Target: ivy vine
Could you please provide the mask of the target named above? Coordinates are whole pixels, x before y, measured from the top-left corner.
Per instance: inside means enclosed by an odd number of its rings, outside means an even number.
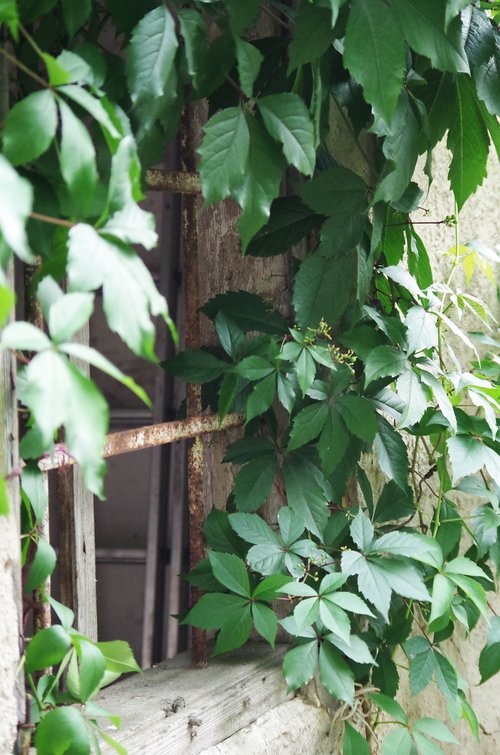
[[[215,325],[221,348],[182,352],[163,366],[188,382],[206,384],[206,404],[223,416],[234,410],[246,414],[245,436],[227,449],[225,462],[240,466],[226,511],[213,509],[205,523],[207,554],[188,577],[204,594],[182,621],[217,633],[215,652],[227,652],[247,642],[252,628],[273,646],[279,624],[292,640],[283,665],[289,690],[296,690],[316,676],[339,703],[344,721],[344,753],[367,753],[380,744],[382,754],[443,752],[435,742],[457,742],[447,725],[430,717],[414,721],[396,700],[403,665],[413,696],[434,682],[448,702],[452,725],[464,717],[477,738],[480,730],[462,678],[446,654],[446,642],[460,625],[468,635],[480,620],[489,623],[488,640],[478,662],[483,682],[500,669],[500,625],[488,602],[500,569],[500,470],[497,422],[500,394],[495,319],[485,303],[455,282],[463,268],[467,283],[479,267],[490,279],[496,255],[479,243],[463,245],[458,213],[486,176],[490,145],[500,150],[499,3],[464,0],[245,0],[144,1],[126,4],[111,0],[5,0],[1,5],[4,104],[0,177],[0,308],[3,346],[19,355],[19,398],[31,415],[23,441],[23,557],[27,566],[27,592],[41,586],[54,567],[56,555],[37,530],[46,505],[35,460],[51,450],[62,425],[68,450],[83,468],[87,487],[102,497],[104,466],[101,456],[108,420],[106,403],[95,385],[70,360],[74,357],[108,373],[149,403],[142,389],[98,352],[71,340],[93,312],[95,292],[102,288],[106,321],[136,355],[155,361],[153,317],[160,316],[176,338],[167,305],[132,245],[153,249],[157,241],[153,216],[141,208],[144,168],[157,162],[166,139],[176,136],[184,103],[208,100],[209,114],[198,156],[201,187],[207,204],[231,197],[241,208],[238,226],[243,254],[264,257],[286,253],[302,240],[308,247],[304,259],[293,258],[293,319],[288,321],[271,304],[248,292],[227,292],[206,303],[202,311]],[[112,674],[136,668],[126,645],[91,642],[74,630],[72,612],[49,599],[62,624],[37,633],[27,644],[25,660],[38,753],[99,751],[96,720],[105,714],[93,699]],[[444,137],[451,156],[448,175],[455,202],[455,214],[439,221],[456,229],[446,281],[437,281],[415,218],[426,188],[415,181],[416,162],[423,155],[427,182],[433,179],[432,151]],[[36,294],[48,327],[8,321],[15,300],[7,275],[12,255],[36,269]],[[344,120],[366,168],[358,173],[338,164],[327,149],[332,102]],[[281,497],[276,522],[265,522],[258,512],[271,495]],[[256,39],[254,23],[263,16],[275,23],[275,35]],[[110,29],[120,36],[126,63],[105,47]],[[387,481],[377,490],[366,463],[371,453]],[[279,195],[286,169],[294,177],[295,195]],[[461,327],[464,312],[476,319],[473,333]],[[387,715],[393,726],[380,742],[379,726]],[[466,365],[456,356],[456,341],[471,355]],[[8,513],[5,481],[1,482],[0,511]],[[101,735],[119,752],[125,751],[100,728]],[[467,494],[467,506],[459,505],[456,492]],[[37,675],[52,665],[57,673]]]

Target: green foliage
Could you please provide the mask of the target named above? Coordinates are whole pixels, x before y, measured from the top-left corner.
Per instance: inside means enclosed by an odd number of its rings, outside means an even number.
[[[5,325],[1,345],[20,354],[19,395],[31,418],[21,451],[32,460],[23,473],[23,523],[26,590],[41,589],[55,566],[55,551],[37,532],[47,504],[35,459],[52,450],[57,431],[63,426],[68,450],[82,466],[88,487],[102,496],[107,407],[97,388],[70,360],[80,359],[116,378],[148,404],[146,393],[98,352],[71,340],[92,314],[95,292],[102,287],[106,323],[134,353],[155,362],[156,317],[175,334],[166,303],[133,246],[151,249],[158,243],[152,215],[140,207],[143,169],[159,159],[165,140],[177,134],[183,103],[208,98],[209,114],[199,151],[200,184],[207,204],[230,197],[242,207],[238,227],[243,253],[263,257],[286,253],[301,241],[306,251],[293,261],[292,317],[288,320],[255,293],[229,291],[204,304],[202,312],[213,321],[222,348],[180,353],[162,367],[191,383],[212,383],[211,400],[221,420],[232,409],[246,414],[246,436],[228,448],[224,461],[237,465],[232,513],[213,511],[206,521],[207,556],[189,576],[205,593],[183,621],[217,632],[217,654],[244,645],[253,628],[273,646],[279,624],[274,601],[286,601],[290,615],[279,621],[294,643],[284,658],[284,674],[293,691],[316,675],[332,695],[351,707],[365,686],[381,689],[368,699],[397,723],[383,739],[381,753],[442,752],[435,742],[455,742],[445,725],[430,718],[411,723],[395,699],[400,671],[392,658],[399,646],[407,653],[410,688],[415,695],[435,681],[457,719],[464,716],[475,735],[479,725],[441,644],[460,623],[468,633],[489,612],[486,596],[499,569],[498,343],[490,335],[475,335],[490,352],[483,360],[461,366],[452,349],[456,337],[475,355],[476,343],[459,323],[466,310],[488,329],[493,317],[480,299],[451,286],[462,265],[468,282],[477,266],[493,277],[481,248],[462,246],[457,232],[446,283],[434,281],[428,253],[413,220],[424,189],[413,181],[418,156],[426,154],[429,181],[433,147],[445,136],[451,154],[449,177],[457,214],[439,221],[457,226],[459,210],[484,180],[490,144],[500,150],[500,46],[495,9],[469,0],[322,0],[265,6],[282,21],[281,36],[258,40],[248,27],[260,19],[263,2],[237,0],[127,3],[9,0],[0,4],[12,74],[10,109],[4,113],[0,162],[0,323],[8,323],[15,300],[5,274],[12,256],[38,265],[37,293],[47,324],[47,333],[21,321]],[[124,751],[95,721],[110,715],[93,701],[98,689],[121,673],[139,670],[125,643],[94,643],[74,631],[72,612],[51,600],[62,624],[35,634],[26,647],[25,666],[36,713],[34,742],[38,752],[91,752],[97,730],[119,753]],[[342,113],[364,166],[356,172],[336,163],[328,152],[331,108]],[[498,626],[493,619],[479,666],[483,682],[498,671]],[[123,41],[124,66],[100,46],[101,31],[110,22]],[[343,753],[369,751],[356,718],[345,726]],[[371,452],[388,481],[376,499],[364,461]],[[277,494],[283,503],[272,526],[255,512]],[[469,515],[456,507],[456,490],[478,499]],[[0,515],[9,511],[5,485],[1,480]],[[351,500],[354,475],[360,485],[359,501]],[[473,538],[464,557],[461,537]],[[56,675],[36,675],[52,665]]]

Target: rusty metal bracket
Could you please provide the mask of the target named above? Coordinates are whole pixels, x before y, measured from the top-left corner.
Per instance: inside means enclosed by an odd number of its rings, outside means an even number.
[[[175,193],[196,195],[201,193],[200,179],[198,173],[186,171],[177,171],[157,169],[146,170],[145,177],[147,188],[152,191],[169,191]]]
[[[102,456],[107,458],[123,454],[169,444],[180,440],[195,438],[205,433],[221,432],[233,428],[243,426],[245,419],[243,415],[231,413],[220,421],[217,415],[202,415],[180,420],[144,426],[139,428],[113,433],[107,436]],[[64,445],[58,444],[55,448],[53,454],[42,457],[39,461],[38,465],[41,471],[45,472],[75,464],[76,460],[70,455]]]

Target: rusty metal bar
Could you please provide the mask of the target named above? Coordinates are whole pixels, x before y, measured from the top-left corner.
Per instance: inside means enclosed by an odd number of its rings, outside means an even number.
[[[187,348],[200,348],[200,334],[199,311],[200,304],[197,211],[197,195],[184,194],[182,198],[182,247],[185,288],[185,344]],[[188,481],[189,525],[190,564],[193,569],[204,556],[205,548],[203,528],[204,514],[204,477],[203,463],[204,449],[202,436],[198,435],[188,445],[187,471]],[[180,146],[182,170],[193,174],[196,170],[194,134],[197,113],[194,105],[186,104],[181,117],[181,142]],[[208,656],[206,632],[193,626],[192,633],[192,641],[193,667],[198,668],[206,667]],[[186,387],[186,404],[188,417],[201,414],[201,386],[188,383]],[[192,603],[196,602],[200,596],[199,590],[192,588],[191,595]]]
[[[107,458],[123,454],[169,444],[180,440],[194,438],[204,433],[212,433],[242,426],[245,420],[244,416],[239,414],[229,414],[220,422],[217,415],[208,415],[196,416],[186,419],[150,425],[110,434],[107,437],[102,456]],[[39,468],[44,472],[75,464],[75,460],[68,452],[64,445],[58,444],[51,457],[46,456],[39,460]]]
[[[195,172],[166,170],[158,169],[150,169],[146,170],[145,177],[147,188],[152,191],[169,191],[175,193],[196,195],[201,193],[201,188],[199,175]]]

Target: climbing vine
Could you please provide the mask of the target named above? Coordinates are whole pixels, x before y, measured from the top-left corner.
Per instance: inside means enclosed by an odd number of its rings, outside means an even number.
[[[3,122],[0,163],[1,313],[5,324],[15,301],[6,276],[12,254],[36,268],[36,293],[47,324],[45,332],[24,321],[5,325],[1,344],[19,354],[19,395],[31,418],[20,452],[28,463],[23,484],[24,557],[29,565],[27,591],[41,586],[55,565],[55,553],[36,529],[44,508],[35,460],[52,449],[58,428],[64,426],[67,449],[82,466],[89,489],[102,496],[107,407],[95,385],[69,359],[76,357],[117,378],[148,403],[144,391],[100,354],[71,340],[92,313],[95,291],[102,287],[107,323],[136,354],[155,361],[153,316],[161,316],[175,337],[166,304],[132,245],[156,246],[153,216],[141,209],[143,169],[157,162],[166,139],[177,134],[183,104],[208,99],[209,114],[198,156],[201,187],[207,204],[231,197],[242,208],[238,223],[242,254],[265,257],[305,247],[303,256],[292,251],[293,317],[288,320],[269,303],[248,292],[227,292],[206,303],[201,311],[214,322],[221,348],[182,352],[163,367],[188,382],[206,384],[205,400],[222,418],[232,410],[246,414],[245,436],[227,449],[225,462],[240,466],[226,510],[213,509],[205,523],[207,554],[188,577],[204,594],[183,621],[217,633],[215,652],[227,652],[245,643],[253,629],[274,646],[279,624],[292,640],[283,668],[290,691],[318,676],[322,684],[342,705],[345,753],[367,753],[379,744],[383,753],[441,753],[435,741],[456,742],[448,726],[434,719],[412,720],[395,699],[403,672],[414,696],[434,682],[448,702],[452,725],[464,717],[477,737],[480,731],[464,682],[447,655],[445,643],[460,625],[468,635],[479,621],[489,622],[488,640],[478,662],[482,681],[500,670],[500,625],[488,602],[500,567],[499,528],[498,360],[494,318],[485,303],[455,282],[461,269],[468,281],[478,267],[489,277],[495,255],[480,244],[464,245],[459,237],[459,212],[484,179],[490,146],[500,149],[499,3],[464,0],[316,0],[293,3],[253,0],[142,1],[137,3],[6,0],[0,4],[4,89],[11,97]],[[40,753],[59,751],[98,752],[94,721],[103,714],[92,699],[111,673],[135,667],[126,648],[91,642],[74,631],[69,611],[52,602],[62,624],[36,634],[26,647],[25,665],[35,707],[35,745]],[[437,280],[415,219],[433,177],[433,149],[444,138],[451,155],[448,175],[456,213],[438,220],[456,229],[446,281]],[[343,119],[366,166],[358,173],[338,164],[330,152],[332,104]],[[276,523],[267,523],[258,513],[268,497],[281,497]],[[120,37],[126,63],[105,48],[110,29]],[[370,454],[387,479],[380,490],[370,477]],[[274,35],[256,38],[259,18],[272,19]],[[285,172],[296,190],[283,196],[280,189]],[[473,333],[462,328],[464,312],[475,318]],[[384,713],[392,722],[388,734],[378,736]],[[471,356],[467,365],[456,356],[456,342]],[[39,670],[58,665],[57,675],[32,676]],[[414,179],[419,156],[426,181]],[[457,492],[467,494],[467,505],[458,503]]]

